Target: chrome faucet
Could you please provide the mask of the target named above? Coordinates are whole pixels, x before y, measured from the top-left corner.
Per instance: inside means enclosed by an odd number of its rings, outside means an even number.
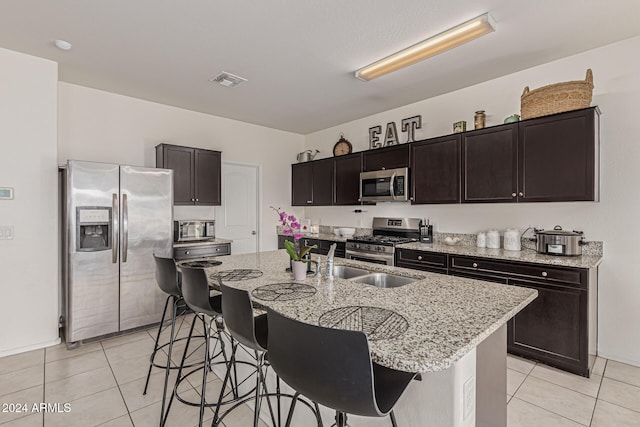
[[[338,244],[334,243],[330,247],[329,251],[327,255],[324,277],[328,279],[332,279],[333,277],[333,273],[334,255],[337,245]]]

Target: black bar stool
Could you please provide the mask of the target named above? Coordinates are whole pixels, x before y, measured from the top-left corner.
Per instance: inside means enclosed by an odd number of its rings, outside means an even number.
[[[161,422],[161,426],[165,425],[174,398],[186,404],[200,407],[199,426],[202,426],[205,407],[216,405],[206,403],[206,386],[207,374],[211,369],[212,361],[218,356],[222,354],[224,363],[228,371],[231,367],[225,349],[223,337],[224,329],[222,314],[221,295],[210,296],[210,290],[204,270],[200,268],[192,268],[181,265],[182,277],[182,295],[188,307],[195,313],[179,369],[173,392],[169,401],[165,415]],[[201,399],[198,404],[184,400],[178,395],[178,388],[181,382],[201,368],[196,368],[184,375],[183,370],[189,367],[185,362],[189,353],[189,347],[193,330],[198,319],[202,320],[205,324],[205,353],[202,382]],[[211,342],[213,338],[217,340],[216,346],[220,343],[220,352],[211,352]],[[215,331],[212,327],[215,322]]]
[[[383,417],[389,415],[393,426],[398,426],[392,409],[416,374],[390,369],[372,362],[367,337],[363,332],[327,328],[303,323],[286,317],[268,308],[268,324],[269,332],[268,351],[270,363],[276,373],[296,391],[296,397],[301,394],[312,400],[335,410],[337,427],[346,427],[347,414],[375,417]],[[288,415],[286,427],[290,425],[296,402],[295,397]]]
[[[266,396],[273,427],[281,426],[281,411],[280,396],[295,397],[291,395],[283,395],[280,391],[280,378],[276,376],[276,393],[269,393],[265,379],[269,365],[267,349],[268,335],[267,314],[262,314],[255,317],[253,304],[250,296],[247,291],[225,285],[219,277],[218,279],[222,292],[222,309],[225,314],[224,321],[232,337],[240,344],[254,351],[256,363],[255,367],[256,382],[253,396],[240,400],[227,410],[219,417],[222,399],[225,387],[230,378],[231,371],[228,369],[224,380],[218,406],[216,408],[212,426],[219,426],[226,415],[239,406],[254,399],[254,427],[258,427],[262,398]],[[315,403],[315,411],[306,401],[301,401],[313,411],[320,427],[322,423],[318,407]],[[277,397],[277,421],[269,397]],[[233,346],[231,361],[235,362],[238,345]]]
[[[171,369],[178,369],[178,366],[171,366],[171,360],[173,347],[174,343],[188,338],[176,338],[176,317],[189,311],[184,305],[184,301],[180,285],[180,275],[176,268],[175,261],[171,258],[160,257],[153,254],[155,262],[155,277],[159,288],[168,295],[165,302],[163,313],[156,336],[153,350],[150,357],[150,363],[143,393],[146,396],[152,370],[153,367],[164,369],[165,373],[161,412],[161,425],[163,420],[165,409],[166,397],[169,375]],[[160,336],[163,330],[169,327],[165,323],[170,302],[172,302],[171,309],[171,317],[170,321],[171,331],[169,341],[163,344],[159,344]],[[159,350],[164,348],[168,346],[166,362],[156,362],[156,356]],[[191,367],[197,364],[191,364],[185,367]],[[204,336],[197,336],[203,339]]]

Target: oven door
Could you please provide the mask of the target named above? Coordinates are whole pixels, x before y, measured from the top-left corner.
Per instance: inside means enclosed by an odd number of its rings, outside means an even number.
[[[360,201],[364,202],[371,201],[375,202],[380,201],[407,201],[408,175],[408,168],[393,169],[368,172],[362,172],[360,175]]]
[[[388,255],[375,254],[367,252],[363,252],[348,250],[346,250],[345,256],[347,260],[348,259],[367,262],[380,264],[392,266],[394,265],[394,256],[390,254]]]

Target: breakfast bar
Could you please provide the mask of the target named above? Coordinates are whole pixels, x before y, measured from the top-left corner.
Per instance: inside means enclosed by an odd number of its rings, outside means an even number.
[[[506,426],[506,322],[537,297],[536,290],[345,259],[336,259],[336,275],[328,279],[325,274],[309,275],[305,281],[294,282],[288,271],[289,257],[284,250],[253,254],[233,255],[220,259],[222,264],[205,269],[212,288],[218,287],[218,277],[227,285],[250,291],[255,308],[268,307],[294,319],[316,325],[362,330],[368,335],[372,361],[389,368],[422,374],[421,381],[414,381],[395,408],[399,425],[406,427],[430,425],[447,426]],[[387,273],[392,278],[400,276],[403,286],[384,288],[365,283],[369,273]],[[354,417],[349,418],[351,426],[387,425],[389,420]],[[339,266],[357,268],[365,271],[349,279],[340,276],[349,276]],[[321,412],[328,423],[333,417],[333,413],[329,410]],[[310,415],[298,410],[295,417]],[[299,425],[309,425],[302,420]]]

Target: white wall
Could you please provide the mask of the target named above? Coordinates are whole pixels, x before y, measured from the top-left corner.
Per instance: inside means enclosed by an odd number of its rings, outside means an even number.
[[[525,85],[534,88],[561,81],[584,79],[586,68],[593,68],[595,88],[592,105],[598,105],[602,109],[601,126],[601,198],[599,203],[560,203],[415,206],[388,203],[364,208],[367,213],[353,214],[354,207],[328,207],[306,208],[305,213],[308,218],[322,218],[322,224],[370,227],[372,216],[396,216],[429,217],[439,231],[475,233],[490,228],[504,229],[513,226],[523,229],[532,224],[548,228],[560,224],[567,228],[584,230],[588,240],[604,240],[604,261],[599,270],[599,354],[640,366],[640,280],[637,269],[640,250],[638,221],[640,217],[640,202],[637,196],[640,184],[640,131],[638,105],[640,95],[640,37],[630,39],[450,93],[307,135],[305,143],[306,148],[318,148],[326,158],[342,131],[352,143],[355,151],[368,150],[368,128],[395,120],[399,131],[401,119],[421,114],[423,119],[422,129],[417,132],[416,140],[452,133],[452,122],[466,120],[468,129],[473,127],[473,115],[476,110],[486,109],[488,126],[502,123],[504,118],[519,111],[521,94]],[[375,91],[376,80],[366,83]]]
[[[0,48],[0,187],[14,187],[15,200],[0,200],[0,226],[14,226],[14,240],[0,240],[0,300],[2,304],[0,315],[0,356],[46,346],[58,342],[58,236],[56,138],[57,63],[53,62]]]
[[[296,154],[302,150],[305,138],[301,135],[209,115],[71,84],[59,82],[59,137],[58,162],[63,163],[70,159],[128,164],[151,167],[155,166],[155,147],[159,142],[222,151],[222,160],[262,165],[262,191],[261,216],[259,225],[262,251],[277,248],[277,238],[275,232],[276,216],[269,208],[270,204],[290,210],[290,164],[295,161]],[[174,208],[174,217],[179,218],[215,218],[213,207],[181,207]]]

